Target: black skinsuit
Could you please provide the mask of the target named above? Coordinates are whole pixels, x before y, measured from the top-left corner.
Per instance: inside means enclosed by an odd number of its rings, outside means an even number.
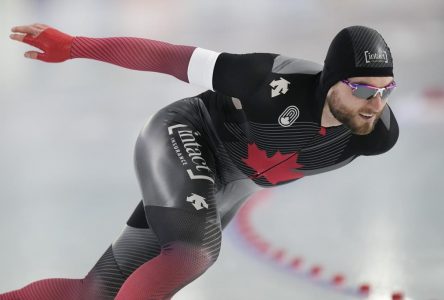
[[[169,299],[181,288],[205,272],[218,257],[221,244],[221,233],[243,202],[257,189],[287,183],[300,178],[335,169],[347,164],[360,155],[374,155],[388,151],[398,140],[398,127],[392,111],[387,105],[373,132],[364,136],[353,135],[345,126],[322,128],[320,124],[325,95],[320,82],[321,66],[311,62],[268,53],[257,53],[240,55],[223,53],[218,56],[212,77],[213,90],[175,102],[156,113],[141,131],[135,146],[135,166],[143,197],[120,236],[115,240],[90,272],[81,282],[80,295],[66,295],[66,299],[112,299],[126,288],[125,295],[131,295],[134,288],[123,283],[131,276],[145,290],[130,299]]]
[[[354,135],[344,126],[321,128],[320,123],[324,102],[319,81],[322,66],[311,62],[268,53],[257,53],[240,55],[223,53],[218,58],[214,69],[213,80],[214,91],[208,91],[194,97],[177,101],[158,112],[142,130],[136,144],[135,155],[135,164],[143,196],[143,200],[128,221],[126,228],[87,277],[106,286],[116,286],[106,294],[111,298],[118,290],[119,285],[140,265],[159,255],[161,249],[181,248],[181,244],[191,245],[196,251],[204,251],[207,255],[196,259],[201,267],[174,281],[175,287],[169,290],[176,290],[203,273],[216,259],[220,250],[221,232],[243,202],[260,186],[271,186],[286,183],[307,176],[332,170],[345,165],[360,155],[376,155],[387,151],[396,143],[398,136],[398,126],[391,109],[387,105],[372,134],[362,136]],[[115,283],[111,284],[108,276],[103,276],[100,270],[108,257],[114,257],[116,271],[120,268],[125,276],[116,276]],[[139,248],[150,251],[134,251]]]

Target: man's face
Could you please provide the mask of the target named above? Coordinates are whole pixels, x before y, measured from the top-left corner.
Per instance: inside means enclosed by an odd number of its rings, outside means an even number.
[[[329,91],[326,98],[327,104],[331,112],[336,119],[350,129],[354,134],[361,135],[365,135],[372,132],[387,102],[387,99],[382,100],[379,94],[376,96],[368,100],[362,99],[357,97],[352,94],[352,90],[348,85],[338,81]],[[382,88],[388,85],[393,81],[393,77],[352,77],[347,79],[352,83],[356,83],[370,85],[375,87]]]

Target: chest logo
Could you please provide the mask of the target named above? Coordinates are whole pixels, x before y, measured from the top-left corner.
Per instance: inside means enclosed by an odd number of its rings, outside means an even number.
[[[266,179],[271,184],[275,185],[281,182],[302,178],[305,175],[297,170],[304,166],[298,162],[298,158],[299,154],[295,152],[291,153],[283,154],[279,150],[269,157],[265,150],[260,149],[255,143],[252,144],[248,144],[248,154],[247,158],[242,158],[243,162],[255,171],[253,177],[257,178],[262,177]]]
[[[272,88],[271,92],[271,96],[272,98],[280,95],[281,94],[285,94],[287,93],[289,89],[288,86],[290,83],[290,82],[281,77],[280,78],[279,80],[273,80],[270,84],[270,85]]]
[[[298,118],[300,113],[299,114],[299,109],[295,106],[288,106],[279,117],[278,120],[279,124],[283,127],[288,127],[292,125]]]

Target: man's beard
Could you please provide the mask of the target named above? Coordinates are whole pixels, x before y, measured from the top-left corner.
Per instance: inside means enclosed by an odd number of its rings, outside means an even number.
[[[336,119],[349,129],[353,134],[360,135],[366,135],[372,132],[374,128],[382,113],[382,111],[375,115],[373,122],[363,122],[359,119],[362,118],[359,114],[359,111],[352,111],[341,105],[333,105],[332,102],[339,102],[333,100],[335,99],[331,98],[327,99],[327,103],[332,114]]]

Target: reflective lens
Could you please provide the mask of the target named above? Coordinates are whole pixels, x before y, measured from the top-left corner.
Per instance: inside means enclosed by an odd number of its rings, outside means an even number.
[[[342,80],[342,82],[348,85],[352,90],[352,94],[357,97],[368,100],[374,97],[378,94],[381,96],[381,99],[386,99],[395,88],[397,83],[393,82],[387,86],[383,88],[379,88],[367,85],[359,84],[352,83],[347,80]]]
[[[363,86],[359,86],[353,90],[352,94],[360,98],[365,99],[370,99],[374,97],[378,94],[380,95],[382,99],[386,99],[393,89],[381,89],[377,90]]]

